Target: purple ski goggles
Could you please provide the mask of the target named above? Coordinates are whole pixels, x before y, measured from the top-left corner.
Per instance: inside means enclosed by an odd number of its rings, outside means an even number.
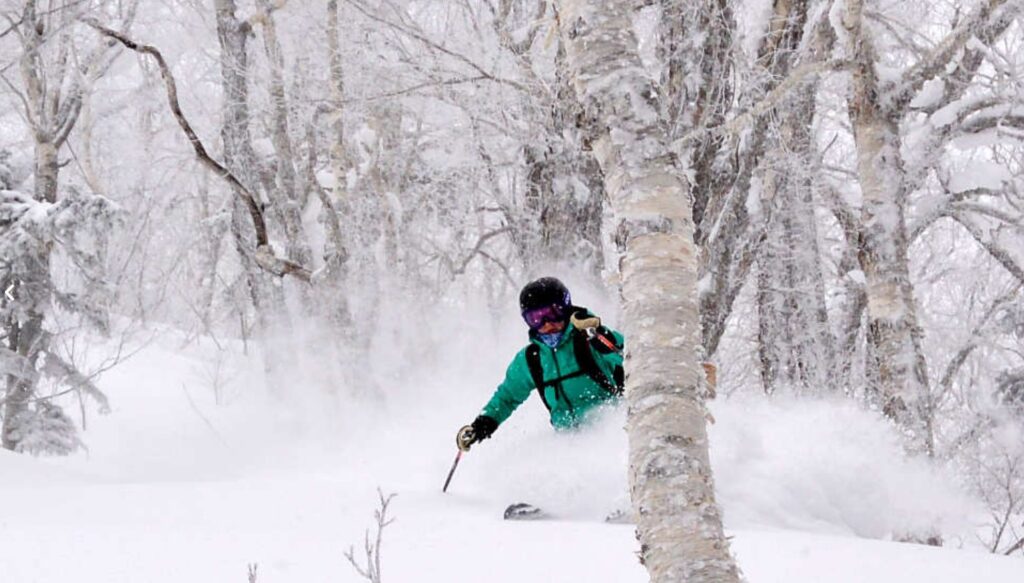
[[[565,318],[565,307],[558,305],[551,305],[524,311],[522,314],[525,321],[530,328],[537,329],[547,322],[562,322]]]

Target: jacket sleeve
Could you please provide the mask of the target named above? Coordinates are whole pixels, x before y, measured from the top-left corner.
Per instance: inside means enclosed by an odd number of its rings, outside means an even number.
[[[525,350],[519,352],[510,364],[507,369],[504,381],[498,386],[491,398],[484,407],[481,414],[492,418],[500,424],[506,420],[518,406],[528,398],[535,387],[525,358]]]

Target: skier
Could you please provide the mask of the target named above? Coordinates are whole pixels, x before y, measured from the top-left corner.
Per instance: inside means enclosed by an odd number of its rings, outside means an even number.
[[[600,319],[584,308],[572,305],[569,289],[555,277],[544,277],[528,283],[522,290],[519,299],[522,316],[529,327],[530,344],[518,352],[507,369],[505,378],[474,422],[459,429],[456,441],[460,451],[468,451],[472,445],[488,438],[536,388],[550,415],[550,422],[558,430],[572,429],[580,425],[598,406],[617,403],[622,394],[623,378],[623,335],[600,324]]]

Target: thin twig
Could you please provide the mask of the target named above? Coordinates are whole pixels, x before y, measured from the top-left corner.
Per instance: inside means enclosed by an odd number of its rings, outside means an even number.
[[[366,555],[366,563],[365,567],[359,564],[354,555],[354,548],[350,546],[344,555],[356,571],[364,578],[373,583],[381,583],[381,564],[380,559],[384,528],[391,524],[395,519],[387,519],[387,511],[391,501],[397,495],[393,493],[385,496],[378,487],[379,509],[375,510],[374,514],[377,524],[377,529],[375,540],[371,542],[369,529],[365,532],[364,541],[364,551]]]
[[[506,226],[481,235],[474,247],[461,262],[458,267],[453,268],[453,276],[463,274],[471,261],[476,255],[481,254],[483,246],[488,240],[501,234],[511,231],[511,227]]]
[[[382,24],[399,32],[429,47],[453,58],[467,65],[478,72],[484,79],[510,86],[525,92],[527,88],[520,83],[512,80],[496,76],[468,58],[448,49],[423,35],[404,26],[390,21],[374,14],[355,0],[344,0],[366,17],[378,23]]]
[[[1017,551],[1024,549],[1024,537],[1021,537],[1016,543],[1006,550],[1003,554],[1006,556],[1008,556]]]
[[[480,75],[475,76],[455,78],[424,82],[401,89],[366,97],[345,99],[342,103],[347,104],[371,102],[406,95],[427,88],[458,85],[468,83],[472,83],[483,80],[487,80],[487,77]]]

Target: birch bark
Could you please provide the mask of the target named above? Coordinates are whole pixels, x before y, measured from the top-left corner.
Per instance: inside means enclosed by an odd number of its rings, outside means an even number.
[[[272,203],[279,208],[288,245],[287,258],[301,265],[309,265],[312,254],[307,242],[300,215],[298,182],[296,169],[297,163],[289,127],[289,110],[284,78],[285,65],[283,52],[278,36],[273,7],[269,0],[261,0],[259,4],[262,11],[261,20],[265,51],[270,73],[269,89],[271,106],[271,139],[275,154],[276,178],[275,187],[271,195]]]
[[[920,341],[912,283],[910,279],[905,213],[908,196],[899,129],[899,110],[881,100],[885,94],[875,68],[878,58],[871,34],[864,25],[864,1],[848,0],[841,22],[849,39],[855,39],[848,48],[855,63],[851,76],[849,111],[857,153],[857,169],[862,196],[858,257],[866,282],[869,354],[873,356],[871,384],[881,399],[883,410],[911,435],[912,441],[931,453],[934,446],[926,428],[927,370],[918,346]]]
[[[255,196],[257,192],[256,163],[249,132],[247,39],[251,32],[247,23],[240,22],[235,16],[236,6],[234,0],[215,0],[216,24],[221,51],[220,56],[222,84],[224,90],[223,115],[221,134],[223,144],[225,166],[238,177]],[[241,203],[236,200],[232,202],[231,231],[236,249],[244,268],[247,288],[259,321],[263,324],[270,302],[265,282],[247,242]]]
[[[735,582],[741,579],[723,532],[719,509],[715,502],[706,431],[702,370],[699,364],[700,328],[696,297],[697,258],[694,244],[689,186],[682,179],[668,145],[655,86],[644,73],[632,27],[632,17],[646,2],[606,0],[563,0],[558,3],[560,32],[565,40],[570,74],[585,111],[596,123],[593,150],[602,168],[616,226],[615,239],[620,248],[625,331],[630,340],[627,357],[627,385],[630,480],[641,558],[654,582]]]
[[[222,134],[225,166],[243,183],[250,193],[272,190],[260,182],[260,170],[253,147],[250,129],[248,48],[247,44],[252,32],[250,24],[235,17],[236,5],[234,0],[214,0],[220,52],[222,83],[224,91]],[[271,283],[258,261],[259,248],[254,254],[250,231],[244,220],[245,210],[239,197],[234,197],[232,202],[231,233],[243,267],[246,284],[254,308],[258,331],[263,344],[262,354],[265,371],[272,391],[279,393],[288,385],[288,380],[282,377],[279,362],[295,362],[294,347],[286,341],[292,329],[282,286]],[[270,205],[280,225],[285,219],[278,206]]]

